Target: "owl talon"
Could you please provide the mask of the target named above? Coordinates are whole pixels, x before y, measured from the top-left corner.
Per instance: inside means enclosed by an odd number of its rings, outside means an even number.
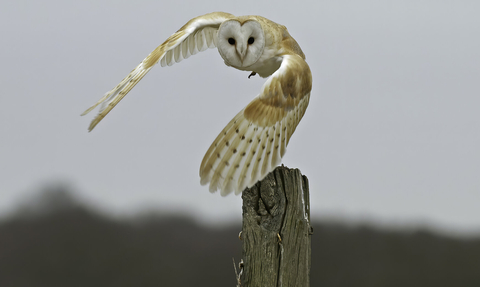
[[[256,74],[256,72],[252,72],[248,77],[249,79],[251,76],[255,76]]]

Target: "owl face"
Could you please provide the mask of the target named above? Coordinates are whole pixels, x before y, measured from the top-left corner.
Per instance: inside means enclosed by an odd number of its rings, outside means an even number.
[[[255,63],[256,63],[263,53],[265,42],[265,38],[264,31],[260,23],[254,20],[249,20],[243,23],[236,20],[227,20],[220,26],[217,37],[217,44],[218,50],[227,65],[244,70]]]

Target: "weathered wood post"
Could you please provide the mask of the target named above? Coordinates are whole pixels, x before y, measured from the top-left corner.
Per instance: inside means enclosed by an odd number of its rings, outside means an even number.
[[[251,188],[244,190],[242,195],[243,203],[243,223],[241,237],[243,241],[243,268],[240,278],[242,287],[309,287],[309,282],[311,259],[311,243],[310,236],[313,232],[310,223],[309,189],[307,177],[302,175],[298,169],[290,169],[282,165],[269,174],[261,181]]]

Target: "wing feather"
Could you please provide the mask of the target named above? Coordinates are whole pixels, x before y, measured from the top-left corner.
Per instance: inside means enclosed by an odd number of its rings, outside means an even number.
[[[197,32],[196,36],[197,46],[199,50],[199,51],[203,51],[207,49],[209,47],[206,44],[204,33],[204,32],[205,31],[201,30]]]
[[[261,94],[257,97],[235,116],[216,138],[205,155],[200,167],[201,185],[210,184],[209,191],[214,192],[219,188],[223,196],[233,191],[238,194],[247,187],[251,187],[258,181],[262,179],[278,165],[286,151],[286,147],[299,122],[303,116],[308,105],[312,81],[309,67],[301,56],[293,54],[282,55],[282,62],[279,69],[271,76],[263,86]]]
[[[160,63],[162,67],[166,66],[170,66],[183,60],[199,52],[216,46],[216,33],[220,25],[227,20],[235,17],[230,14],[222,12],[215,12],[194,18],[188,22],[181,28],[153,51],[126,77],[114,88],[108,92],[96,103],[81,114],[85,115],[101,104],[99,113],[90,124],[89,131],[93,129],[126,95],[150,70],[155,64]]]

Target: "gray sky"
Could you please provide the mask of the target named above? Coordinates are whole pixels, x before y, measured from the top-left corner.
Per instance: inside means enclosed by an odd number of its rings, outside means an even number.
[[[117,214],[137,212],[146,208],[186,212],[208,221],[241,220],[241,196],[211,194],[199,184],[198,169],[204,154],[217,135],[235,114],[257,95],[265,80],[225,66],[217,50],[208,50],[171,67],[155,67],[105,119],[89,134],[87,128],[94,115],[78,116],[113,87],[156,47],[191,18],[213,11],[223,11],[238,15],[261,15],[286,26],[305,52],[315,80],[310,104],[290,143],[283,164],[298,168],[310,179],[312,215],[353,220],[368,220],[388,224],[431,224],[449,230],[467,232],[480,231],[480,87],[480,1],[274,1],[190,1],[96,1],[7,1],[0,11],[0,61],[2,65],[0,72],[0,214],[10,211],[18,201],[37,192],[42,185],[59,181],[71,184],[84,198]]]

